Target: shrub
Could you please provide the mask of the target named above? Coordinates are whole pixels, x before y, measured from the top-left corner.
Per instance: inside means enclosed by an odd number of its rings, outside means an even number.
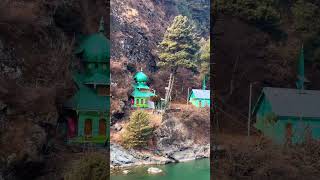
[[[89,154],[85,156],[81,159],[74,162],[70,170],[65,173],[64,178],[66,180],[107,180],[109,177],[109,166],[107,158],[101,154],[93,153],[94,154]]]
[[[151,137],[153,133],[154,128],[150,125],[150,119],[149,114],[143,111],[135,111],[130,117],[130,121],[123,135],[123,143],[124,147],[128,148],[139,148],[147,146],[147,142]]]

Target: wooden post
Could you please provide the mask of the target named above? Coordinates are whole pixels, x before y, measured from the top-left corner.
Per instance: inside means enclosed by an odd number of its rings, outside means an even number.
[[[251,118],[251,103],[252,89],[252,83],[250,83],[249,98],[249,102],[248,117],[248,128],[247,132],[248,130],[247,134],[248,138],[250,136],[250,132]]]
[[[169,107],[169,102],[171,99],[171,95],[174,79],[173,75],[171,72],[169,82],[166,93],[165,100],[165,106],[168,106],[166,107],[165,108]]]
[[[187,101],[187,105],[189,105],[189,100],[188,102],[189,99],[189,94],[190,96],[189,91],[190,88],[188,86],[188,92]]]
[[[167,105],[169,93],[169,91],[171,84],[172,74],[170,74],[170,76],[168,86],[166,90],[165,101],[165,105]]]

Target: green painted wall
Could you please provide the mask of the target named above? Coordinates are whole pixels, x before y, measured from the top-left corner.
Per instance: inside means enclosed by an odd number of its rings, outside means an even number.
[[[257,110],[255,127],[261,131],[263,135],[272,139],[275,143],[282,144],[286,143],[286,128],[288,124],[292,124],[292,143],[302,143],[305,138],[307,133],[311,131],[311,137],[315,139],[320,139],[320,118],[307,118],[291,117],[275,116],[272,110],[270,103],[265,99],[263,99],[258,110]],[[273,116],[275,121],[270,121]]]
[[[210,107],[210,99],[199,99],[194,97],[194,94],[191,94],[189,101],[190,103],[199,108],[200,107]]]
[[[148,108],[148,104],[149,98],[143,98],[135,97],[134,100],[134,107],[144,108]]]
[[[109,122],[109,117],[108,113],[89,112],[86,112],[82,111],[78,113],[78,137],[80,137],[80,138],[85,136],[85,120],[87,119],[91,119],[92,123],[92,137],[93,139],[99,137],[101,137],[101,135],[99,135],[99,123],[100,119],[105,119],[106,121],[106,131],[104,137],[106,138],[100,138],[102,142],[100,143],[104,143],[104,142],[108,137],[109,139],[110,126]]]

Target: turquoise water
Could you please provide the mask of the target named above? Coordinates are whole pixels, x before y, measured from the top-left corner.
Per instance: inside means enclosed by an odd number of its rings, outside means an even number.
[[[112,174],[111,176],[111,180],[209,180],[210,178],[210,168],[209,159],[204,159],[200,160],[197,160],[184,163],[180,163],[172,164],[157,166],[153,166],[151,167],[156,167],[161,169],[163,172],[159,174],[155,175],[151,175],[147,173],[147,169],[152,166],[147,166],[130,169],[129,168],[130,172],[126,175],[121,174]]]

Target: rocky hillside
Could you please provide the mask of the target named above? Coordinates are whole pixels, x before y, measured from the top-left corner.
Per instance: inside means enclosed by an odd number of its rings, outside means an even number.
[[[105,1],[69,1],[11,1],[1,1],[0,8],[0,129],[0,179],[36,179],[49,174],[47,167],[52,165],[53,171],[65,168],[55,166],[63,161],[67,163],[72,156],[64,156],[72,151],[62,143],[64,139],[56,133],[62,103],[75,92],[71,75],[70,67],[74,62],[73,51],[75,39],[81,33],[93,32],[97,30],[100,18],[104,16],[107,20],[109,9]],[[51,179],[61,179],[61,171],[60,177],[50,176]],[[63,160],[56,157],[65,157]]]
[[[111,93],[113,97],[112,106],[112,113],[118,117],[122,117],[124,113],[125,104],[132,89],[127,85],[133,83],[133,76],[136,71],[142,68],[150,78],[150,86],[155,89],[160,96],[164,98],[165,92],[164,87],[168,85],[169,71],[156,67],[159,60],[157,53],[158,49],[158,45],[162,40],[166,30],[176,15],[183,14],[188,15],[195,23],[198,27],[199,35],[208,39],[209,34],[208,30],[209,26],[202,26],[209,23],[209,13],[208,8],[199,8],[199,4],[205,7],[209,5],[209,0],[202,0],[191,2],[187,1],[183,3],[177,1],[159,0],[147,0],[129,1],[125,2],[118,0],[113,0],[111,3],[111,41],[112,45],[111,58],[111,66],[112,82]],[[176,79],[173,95],[173,99],[179,102],[185,102],[188,88],[196,87],[200,87],[202,81],[197,74],[185,69],[180,69]]]
[[[210,140],[209,136],[210,132],[210,124],[209,109],[194,109],[191,107],[184,107],[180,112],[169,112],[165,114],[161,122],[154,132],[153,137],[155,144],[142,150],[126,149],[115,143],[111,143],[111,165],[114,167],[122,167],[147,164],[164,164],[176,162],[180,162],[203,158],[208,158],[210,153]]]
[[[216,76],[215,80],[217,96],[217,100],[220,110],[218,117],[220,122],[220,126],[226,127],[226,129],[246,129],[246,125],[248,109],[249,89],[250,82],[256,82],[253,87],[253,103],[255,103],[261,91],[262,87],[269,86],[289,88],[295,88],[295,84],[297,71],[297,62],[301,46],[305,42],[305,52],[311,53],[310,43],[306,49],[307,42],[296,29],[296,26],[293,15],[284,11],[278,10],[281,14],[281,22],[278,26],[279,30],[276,35],[285,34],[283,38],[279,39],[272,33],[247,20],[240,15],[234,14],[220,9],[215,19],[214,36],[213,42],[215,43],[214,54],[215,67],[214,69]],[[320,89],[320,84],[317,82],[320,77],[320,70],[318,62],[306,55],[306,77],[312,82],[306,87],[309,89]]]
[[[156,70],[156,64],[157,58],[155,50],[157,45],[161,40],[166,28],[175,15],[178,13],[175,6],[169,1],[164,1],[142,0],[125,2],[119,0],[111,1],[111,39],[113,51],[112,51],[112,61],[121,61],[134,64],[139,63],[144,64],[143,68],[153,72]]]

